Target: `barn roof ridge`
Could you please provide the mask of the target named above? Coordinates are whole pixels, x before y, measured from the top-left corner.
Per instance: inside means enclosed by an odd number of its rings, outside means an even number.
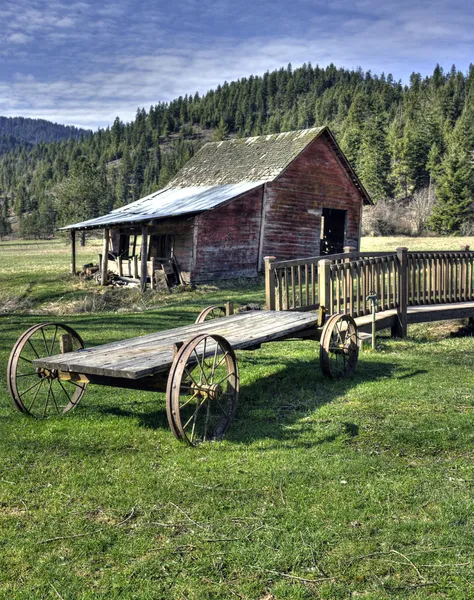
[[[205,144],[180,170],[167,186],[127,205],[114,210],[105,215],[63,227],[62,229],[89,229],[145,221],[206,211],[264,184],[273,181],[286,170],[293,161],[316,139],[324,133],[338,159],[354,185],[358,189],[366,204],[372,204],[370,197],[338,145],[328,126],[322,126],[299,130],[212,142]]]
[[[311,142],[327,130],[326,126],[241,138],[235,138],[207,143],[183,166],[168,186],[177,188],[198,185],[214,185],[231,184],[247,181],[260,181],[269,182],[275,180]]]

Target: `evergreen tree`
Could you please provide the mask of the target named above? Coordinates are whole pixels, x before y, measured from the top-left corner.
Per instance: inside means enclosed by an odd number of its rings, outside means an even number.
[[[474,197],[473,193],[474,189],[473,169],[471,161],[466,152],[457,143],[453,143],[444,161],[442,172],[438,178],[437,193],[437,200],[430,219],[430,225],[434,231],[440,234],[452,235],[460,232],[462,225],[472,220],[472,205]]]

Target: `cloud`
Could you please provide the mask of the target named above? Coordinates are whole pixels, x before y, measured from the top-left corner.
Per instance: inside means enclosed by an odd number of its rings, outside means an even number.
[[[466,2],[434,0],[428,5],[414,4],[409,0],[379,2],[375,0],[334,0],[330,5],[320,0],[274,0],[270,11],[267,3],[244,0],[184,0],[171,4],[117,0],[113,2],[75,2],[18,0],[18,9],[6,8],[5,31],[0,39],[0,53],[7,68],[0,76],[0,114],[39,117],[72,124],[95,127],[111,124],[116,114],[125,120],[133,119],[137,106],[145,106],[197,91],[203,93],[221,83],[284,66],[290,61],[294,67],[310,61],[324,66],[330,63],[351,68],[361,66],[374,72],[392,72],[395,78],[407,80],[412,69],[429,74],[438,61],[448,69],[454,61],[460,69],[467,69],[472,56],[474,12]],[[30,50],[29,41],[34,41],[34,51]]]
[[[7,38],[7,42],[17,44],[25,44],[31,42],[33,38],[32,37],[20,32],[16,33],[14,33],[9,35]]]

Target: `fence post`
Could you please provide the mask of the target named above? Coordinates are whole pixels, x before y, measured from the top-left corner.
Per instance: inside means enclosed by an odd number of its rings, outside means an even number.
[[[275,272],[272,268],[272,264],[276,259],[276,257],[270,257],[266,256],[268,257],[264,257],[265,265],[265,282],[266,304],[266,310],[275,310],[276,306],[275,289]]]
[[[103,286],[107,285],[108,281],[108,264],[109,242],[109,229],[104,227],[103,247],[101,267],[101,285]]]
[[[408,248],[404,247],[396,248],[397,253],[398,271],[398,286],[397,317],[396,322],[392,330],[392,337],[397,337],[404,338],[407,334],[407,295],[408,273],[408,263],[407,256]]]
[[[319,290],[319,302],[320,306],[326,308],[326,314],[331,314],[330,312],[332,308],[330,305],[330,287],[331,283],[330,274],[330,270],[332,262],[331,260],[324,259],[318,262],[319,272],[318,280]]]

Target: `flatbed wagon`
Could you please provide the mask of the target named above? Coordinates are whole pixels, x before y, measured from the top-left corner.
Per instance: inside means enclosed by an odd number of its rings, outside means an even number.
[[[9,391],[16,408],[22,412],[37,417],[65,413],[77,406],[89,384],[166,393],[166,409],[170,428],[178,439],[192,445],[204,440],[221,439],[234,417],[239,392],[239,373],[235,350],[256,350],[264,343],[295,339],[310,339],[320,341],[319,359],[323,373],[330,378],[340,378],[354,372],[358,357],[357,328],[354,320],[350,315],[337,314],[325,319],[324,312],[272,311],[252,311],[210,319],[220,307],[210,307],[202,312],[195,324],[90,348],[86,348],[81,336],[67,325],[56,323],[42,323],[27,330],[17,341],[10,356],[7,375]]]

